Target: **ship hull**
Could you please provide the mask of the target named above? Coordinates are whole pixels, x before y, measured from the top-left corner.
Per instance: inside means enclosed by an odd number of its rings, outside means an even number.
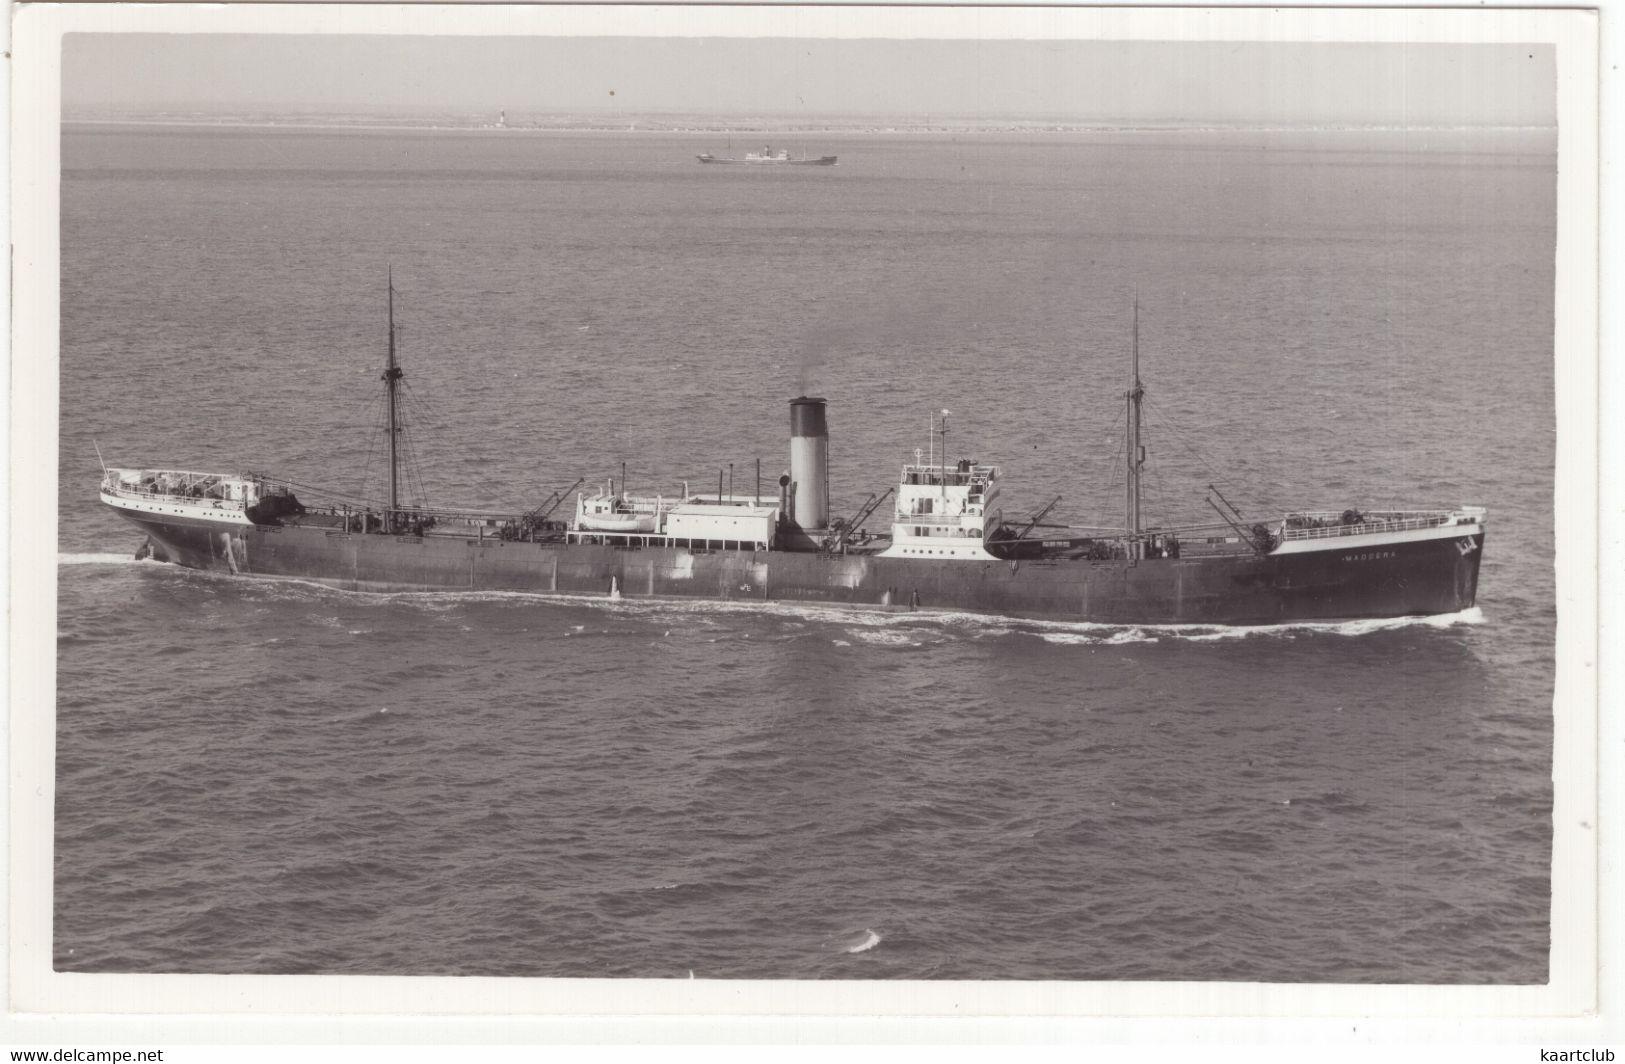
[[[186,567],[252,576],[309,580],[353,591],[487,591],[806,602],[889,608],[980,612],[1018,617],[1117,624],[1198,624],[1245,625],[1454,613],[1474,606],[1484,532],[1374,544],[1351,544],[1293,553],[1128,560],[935,560],[785,551],[700,551],[663,547],[637,548],[473,538],[360,534],[310,527],[232,526],[117,510],[146,534],[161,556]]]
[[[837,156],[828,156],[812,159],[750,159],[724,158],[702,155],[696,157],[702,164],[755,166],[836,166]]]

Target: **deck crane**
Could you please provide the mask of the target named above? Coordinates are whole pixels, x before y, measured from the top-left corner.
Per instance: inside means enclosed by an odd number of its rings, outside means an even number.
[[[542,528],[546,520],[569,495],[573,491],[584,482],[585,477],[581,477],[569,487],[551,494],[535,508],[519,518],[515,528],[517,538],[533,538],[535,531]]]
[[[850,522],[841,525],[835,529],[835,533],[829,540],[830,549],[837,552],[846,545],[858,530],[895,489],[890,488],[878,495],[872,493]]]
[[[1013,538],[1017,540],[1023,539],[1032,529],[1036,528],[1043,519],[1061,500],[1062,496],[1058,495],[1040,510]]]

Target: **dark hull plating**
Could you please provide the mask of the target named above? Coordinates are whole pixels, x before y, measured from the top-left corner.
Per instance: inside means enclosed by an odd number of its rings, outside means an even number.
[[[699,551],[454,538],[348,534],[307,527],[233,527],[120,513],[141,528],[171,561],[194,568],[265,577],[298,578],[354,591],[489,590],[572,594],[676,597],[715,600],[771,600],[980,612],[1058,620],[1129,624],[1252,624],[1452,613],[1473,607],[1484,534],[1386,544],[1378,556],[1356,548],[1261,556],[1246,555],[1127,561],[958,561],[772,551]]]

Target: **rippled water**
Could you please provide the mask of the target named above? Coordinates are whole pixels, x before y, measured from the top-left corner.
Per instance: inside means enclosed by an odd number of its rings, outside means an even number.
[[[73,128],[64,134],[62,422],[55,960],[65,970],[566,975],[1544,982],[1551,838],[1553,145],[1509,136],[828,137],[789,148],[842,156],[834,170],[748,171],[695,165],[700,138]],[[577,478],[629,474],[634,489],[776,474],[786,460],[786,399],[805,390],[830,397],[833,509],[851,512],[923,438],[926,410],[950,407],[954,450],[1004,466],[1010,512],[1061,496],[1070,521],[1119,521],[1111,464],[1133,298],[1141,299],[1152,520],[1195,515],[1209,480],[1243,508],[1483,502],[1492,508],[1478,609],[1450,618],[1246,630],[1096,626],[798,607],[463,595],[354,595],[297,583],[245,582],[128,560],[140,538],[97,509],[95,439],[111,463],[271,469],[298,480],[376,489],[383,468],[375,436],[386,264],[394,267],[417,459],[411,487],[431,502],[526,506]]]

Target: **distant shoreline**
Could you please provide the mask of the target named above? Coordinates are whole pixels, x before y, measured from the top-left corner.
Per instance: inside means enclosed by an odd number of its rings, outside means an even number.
[[[1071,124],[1067,123],[847,125],[839,124],[811,127],[706,126],[584,123],[580,124],[452,124],[429,121],[357,121],[302,118],[281,120],[235,116],[217,118],[144,116],[134,117],[74,117],[62,118],[62,126],[100,126],[243,129],[334,132],[479,133],[511,135],[618,134],[757,138],[771,137],[943,135],[1025,135],[1339,133],[1368,134],[1391,133],[1557,133],[1557,126],[1416,126],[1338,125]]]

